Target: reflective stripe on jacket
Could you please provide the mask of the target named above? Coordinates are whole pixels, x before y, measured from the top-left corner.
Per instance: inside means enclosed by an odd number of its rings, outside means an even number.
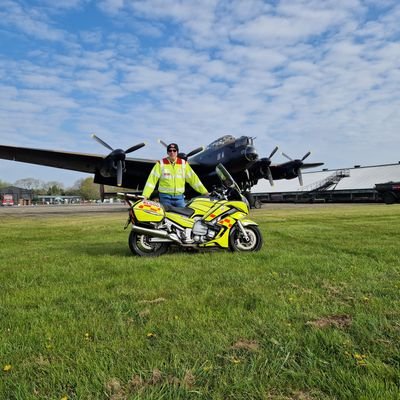
[[[175,163],[171,163],[168,158],[164,158],[155,164],[148,178],[143,191],[143,196],[147,198],[153,193],[158,181],[159,185],[158,189],[160,193],[175,195],[180,195],[184,193],[185,189],[185,183],[187,183],[200,194],[205,194],[208,192],[189,164],[184,159],[177,158]]]

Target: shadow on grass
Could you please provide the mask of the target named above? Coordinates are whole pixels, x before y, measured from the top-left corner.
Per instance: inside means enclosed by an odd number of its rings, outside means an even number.
[[[74,253],[78,253],[89,256],[94,257],[112,256],[123,257],[129,257],[133,256],[128,246],[123,244],[114,245],[116,244],[111,243],[103,242],[105,243],[85,244],[80,245],[82,246],[71,248]]]
[[[85,247],[83,244],[79,249],[75,248],[75,253],[78,249],[82,253],[89,256],[107,256],[130,257],[139,257],[131,252],[128,245],[120,244],[117,246],[110,244],[105,243],[103,244],[100,243],[96,244],[89,244]],[[214,248],[210,249],[204,249],[185,247],[187,248],[172,245],[165,254],[160,256],[161,257],[168,255],[188,255],[213,254],[221,254],[225,252],[228,254],[232,254],[228,251],[223,249]]]

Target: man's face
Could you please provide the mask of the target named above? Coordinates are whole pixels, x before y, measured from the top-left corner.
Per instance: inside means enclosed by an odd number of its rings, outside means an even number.
[[[171,160],[174,161],[177,159],[178,153],[176,148],[172,147],[170,147],[167,152],[168,152],[168,155]]]

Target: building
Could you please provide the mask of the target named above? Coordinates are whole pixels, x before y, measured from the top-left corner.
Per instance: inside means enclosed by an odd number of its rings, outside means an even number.
[[[14,206],[15,205],[30,205],[32,204],[33,196],[33,191],[31,190],[21,188],[13,186],[12,186],[0,189],[0,198],[3,199],[5,194],[7,197],[12,196]]]
[[[395,164],[390,164],[371,166],[361,166],[357,165],[351,168],[343,168],[334,170],[324,169],[322,171],[306,172],[302,172],[303,180],[303,186],[300,186],[298,179],[286,180],[279,180],[274,182],[274,186],[270,186],[268,180],[264,179],[260,180],[252,189],[252,193],[255,199],[259,202],[380,202],[384,201],[388,203],[400,200],[400,191],[388,195],[386,191],[380,190],[381,184],[390,183],[396,183],[393,188],[400,182],[400,162]]]
[[[52,195],[39,195],[37,196],[38,204],[80,204],[81,202],[81,198],[80,196],[76,196],[70,195],[72,196]]]

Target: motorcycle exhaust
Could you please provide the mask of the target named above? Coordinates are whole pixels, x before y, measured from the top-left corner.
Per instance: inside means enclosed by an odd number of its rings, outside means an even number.
[[[174,234],[170,234],[167,232],[160,230],[146,228],[135,225],[132,225],[132,230],[138,233],[139,233],[163,239],[168,239],[172,241],[174,241],[178,243],[182,243],[181,242],[178,237]]]

